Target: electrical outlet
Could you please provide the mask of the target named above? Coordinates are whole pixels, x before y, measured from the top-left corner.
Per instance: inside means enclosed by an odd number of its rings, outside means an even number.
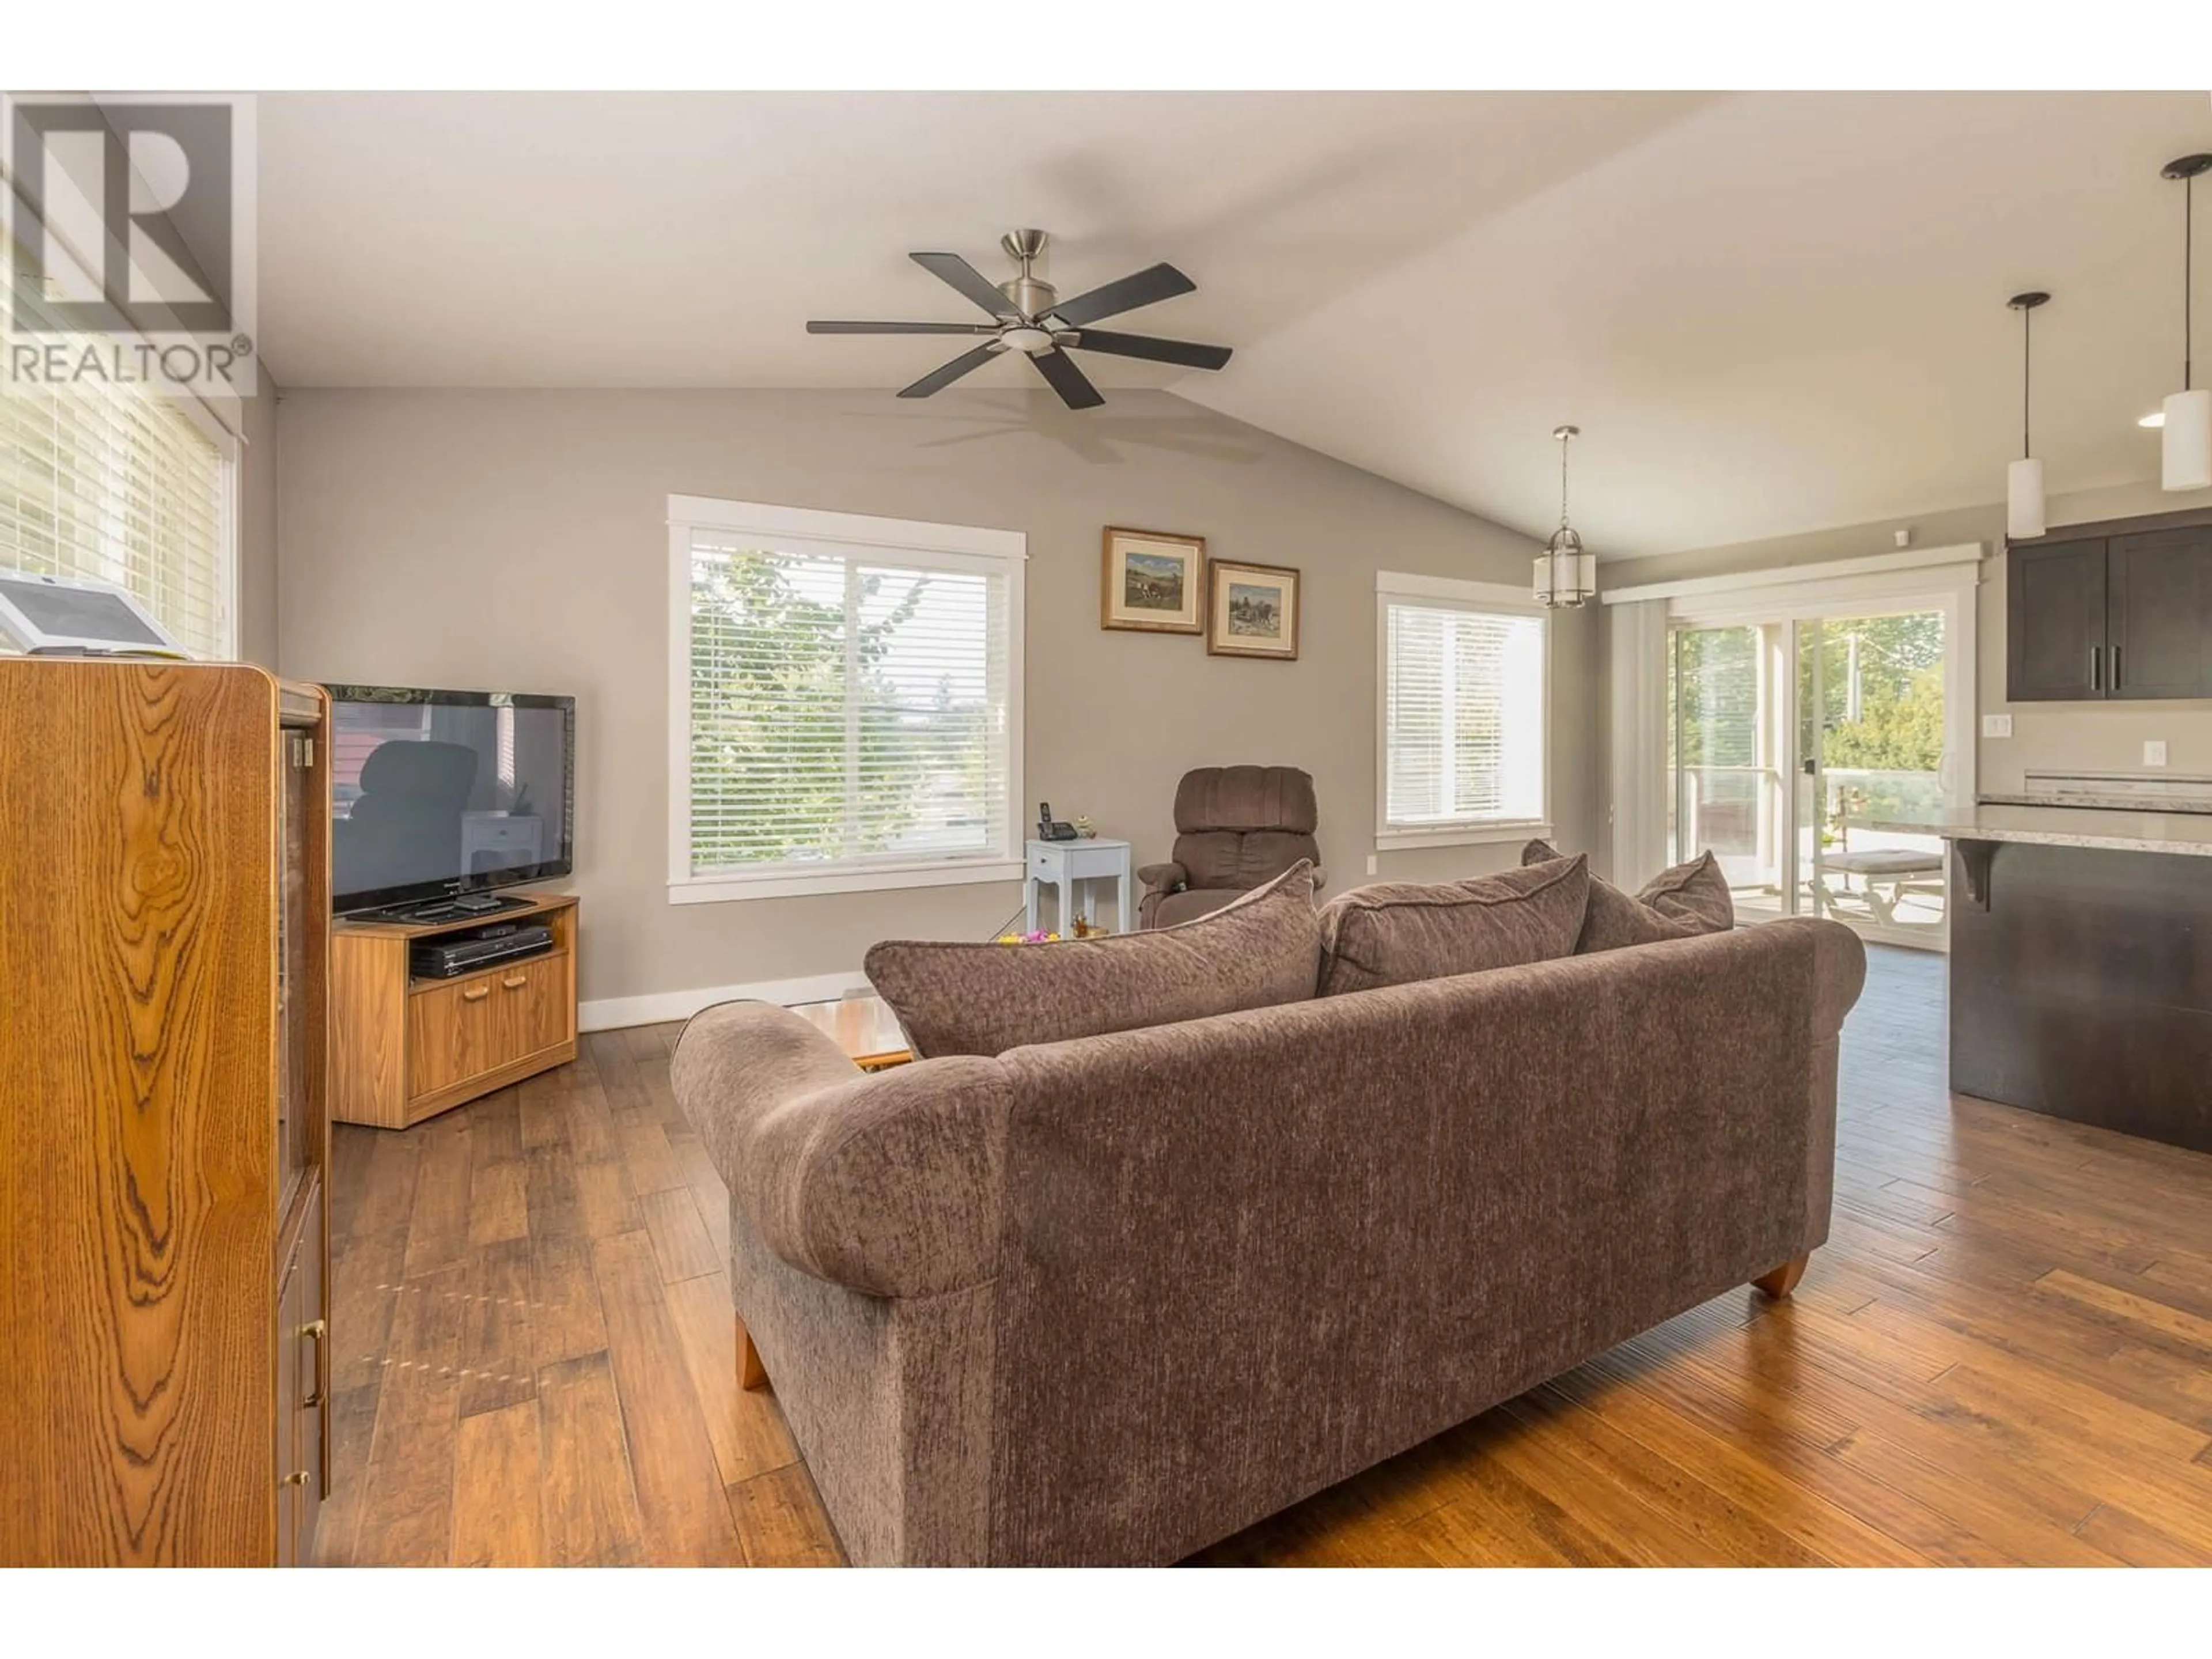
[[[1375,854],[1367,855],[1365,872],[1370,878],[1378,874],[1378,858]]]
[[[1981,735],[1985,738],[2010,738],[2013,734],[2013,717],[2008,714],[1991,714],[1983,715],[1981,722]]]
[[[2166,740],[2144,740],[2142,747],[2142,760],[2144,766],[2164,767],[2168,763],[2168,746]]]

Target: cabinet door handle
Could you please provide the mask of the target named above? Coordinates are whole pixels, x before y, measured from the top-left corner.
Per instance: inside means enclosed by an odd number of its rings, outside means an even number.
[[[320,1407],[324,1401],[321,1387],[322,1344],[326,1335],[327,1325],[324,1319],[317,1319],[300,1327],[297,1334],[300,1337],[314,1341],[316,1345],[315,1383],[300,1402],[302,1408],[310,1409]]]
[[[525,988],[528,984],[527,975],[523,973],[502,979],[501,983],[504,988],[511,991]]]
[[[486,984],[480,983],[464,991],[463,1000],[470,1003],[483,1000],[489,996],[490,987]]]
[[[2112,690],[2117,691],[2121,689],[2122,678],[2122,647],[2116,643],[2112,648]]]
[[[2102,647],[2093,645],[2090,648],[2090,669],[2091,688],[2093,691],[2102,690],[2101,666],[2102,663]]]

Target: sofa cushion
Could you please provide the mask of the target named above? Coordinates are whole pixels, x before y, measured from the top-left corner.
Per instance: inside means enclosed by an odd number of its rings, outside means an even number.
[[[1589,886],[1586,858],[1577,856],[1449,884],[1382,883],[1354,890],[1333,899],[1320,914],[1323,946],[1319,994],[1334,995],[1572,956],[1583,923]]]
[[[1158,1025],[1310,998],[1320,957],[1320,927],[1313,908],[1314,866],[1304,861],[1204,917],[1177,926],[1099,939],[1015,946],[957,942],[888,941],[873,945],[864,960],[867,978],[898,1018],[918,1058],[959,1054],[995,1055],[1017,1047]]]
[[[1695,859],[1662,872],[1633,896],[1595,875],[1590,878],[1588,910],[1575,953],[1583,954],[1731,930],[1734,926],[1733,904],[1725,876],[1710,849]],[[1534,839],[1523,848],[1523,866],[1538,866],[1561,856],[1548,842]]]

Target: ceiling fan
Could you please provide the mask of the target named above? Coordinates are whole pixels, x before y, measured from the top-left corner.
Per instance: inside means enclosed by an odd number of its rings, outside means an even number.
[[[1042,229],[1018,229],[1001,238],[1001,246],[1019,265],[1018,275],[995,287],[959,254],[915,252],[909,257],[992,316],[993,323],[809,321],[806,331],[817,334],[927,334],[988,337],[976,347],[898,392],[900,398],[930,397],[1007,350],[1023,353],[1070,410],[1097,407],[1105,399],[1066,351],[1091,351],[1216,371],[1231,360],[1231,349],[1097,329],[1091,323],[1195,290],[1196,284],[1172,265],[1162,263],[1064,301],[1034,270],[1048,240]]]

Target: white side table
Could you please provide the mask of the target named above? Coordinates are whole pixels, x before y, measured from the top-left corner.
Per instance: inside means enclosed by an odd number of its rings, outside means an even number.
[[[1065,935],[1070,933],[1076,894],[1081,884],[1094,879],[1115,879],[1118,907],[1117,932],[1127,933],[1132,927],[1131,843],[1102,838],[1054,842],[1030,839],[1027,843],[1027,871],[1024,892],[1025,931],[1038,932],[1038,900],[1041,884],[1051,882],[1058,887],[1058,929]],[[1080,912],[1086,923],[1093,921],[1092,896],[1084,890]]]

